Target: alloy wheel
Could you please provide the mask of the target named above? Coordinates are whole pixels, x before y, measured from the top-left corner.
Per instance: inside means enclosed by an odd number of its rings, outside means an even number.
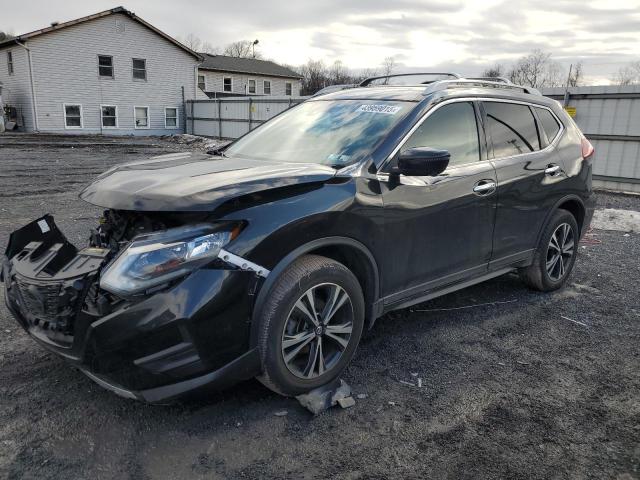
[[[323,283],[309,288],[296,302],[285,322],[281,340],[281,352],[287,369],[297,377],[307,379],[317,378],[333,369],[339,362],[349,343],[353,329],[354,311],[350,297],[341,286],[331,283]]]
[[[549,276],[553,281],[559,281],[564,277],[568,270],[572,258],[574,254],[575,240],[573,231],[571,227],[568,223],[562,223],[557,227],[552,235],[548,246],[546,260],[546,269]]]

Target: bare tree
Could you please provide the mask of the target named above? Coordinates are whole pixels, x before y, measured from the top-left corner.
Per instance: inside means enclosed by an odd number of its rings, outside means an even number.
[[[220,54],[220,48],[218,47],[213,46],[210,42],[206,41],[202,44],[200,52],[202,53],[206,53],[212,55],[216,55]]]
[[[494,78],[501,77],[505,76],[505,67],[501,64],[497,63],[490,67],[483,70],[480,76],[483,77]]]
[[[612,80],[613,83],[619,85],[633,85],[640,84],[640,61],[630,62],[627,66],[620,67],[614,78]]]
[[[340,60],[336,60],[328,70],[327,83],[335,85],[351,83],[353,82],[353,77],[346,68]]]
[[[315,93],[326,86],[327,86],[328,78],[327,70],[322,60],[315,60],[309,59],[306,64],[302,65],[298,70],[302,77],[302,87],[301,91],[302,95],[310,95]]]
[[[353,79],[353,83],[359,83],[368,78],[379,76],[379,73],[377,69],[373,68],[363,68],[358,74],[354,74]]]
[[[583,80],[583,72],[584,66],[582,61],[580,61],[570,67],[570,72],[568,76],[567,84],[571,87],[575,87],[580,86]]]
[[[201,49],[202,44],[202,40],[196,35],[190,32],[184,39],[181,39],[181,43],[182,43],[190,49],[197,52]]]
[[[252,41],[248,40],[240,40],[227,45],[224,50],[223,54],[228,56],[240,58],[262,58],[262,54],[258,51],[256,49],[257,42]]]
[[[387,56],[383,61],[381,65],[382,69],[382,75],[385,76],[391,75],[397,66],[397,64],[393,56]]]
[[[560,64],[551,59],[551,54],[538,49],[535,49],[529,54],[520,58],[513,66],[509,72],[508,77],[514,83],[537,88],[549,86],[558,86],[563,84],[562,79],[562,70]]]

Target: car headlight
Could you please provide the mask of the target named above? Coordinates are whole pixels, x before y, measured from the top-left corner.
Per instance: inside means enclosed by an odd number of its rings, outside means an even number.
[[[122,253],[103,271],[100,282],[100,287],[115,294],[128,295],[139,293],[184,275],[196,268],[210,262],[217,257],[220,251],[237,233],[237,229],[227,229],[221,230],[212,225],[199,225],[195,226],[182,227],[136,237]]]

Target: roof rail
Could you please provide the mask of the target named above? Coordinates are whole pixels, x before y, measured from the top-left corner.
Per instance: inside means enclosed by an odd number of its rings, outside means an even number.
[[[504,83],[509,84],[513,84],[510,80],[504,77],[464,77],[468,80],[488,81],[492,81]]]
[[[358,85],[362,87],[373,85],[394,85],[388,81],[391,79],[402,77],[430,76],[437,77],[449,77],[455,79],[459,79],[462,77],[456,73],[446,72],[418,72],[414,73],[394,74],[377,76],[367,78]],[[425,84],[429,84],[441,80],[437,78],[424,81],[418,81],[412,85]],[[378,83],[379,80],[384,80],[384,83]],[[406,84],[394,84],[397,85],[408,85]]]
[[[526,94],[541,95],[539,91],[534,88],[517,85],[510,82],[487,80],[467,79],[461,78],[454,80],[442,80],[431,83],[424,91],[425,95],[451,88],[467,88],[474,87],[519,90]]]

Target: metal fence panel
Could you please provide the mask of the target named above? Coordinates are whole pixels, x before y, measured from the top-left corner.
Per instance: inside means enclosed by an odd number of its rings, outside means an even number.
[[[240,137],[252,129],[280,113],[304,101],[308,97],[264,97],[230,97],[207,100],[190,100],[186,102],[187,122],[187,132],[198,135],[232,139]]]
[[[576,113],[574,119],[585,135],[593,144],[596,152],[594,159],[594,186],[604,188],[640,192],[640,85],[623,86],[573,87],[569,89],[568,106],[575,107]],[[541,90],[543,94],[562,102],[565,88],[549,88]]]

